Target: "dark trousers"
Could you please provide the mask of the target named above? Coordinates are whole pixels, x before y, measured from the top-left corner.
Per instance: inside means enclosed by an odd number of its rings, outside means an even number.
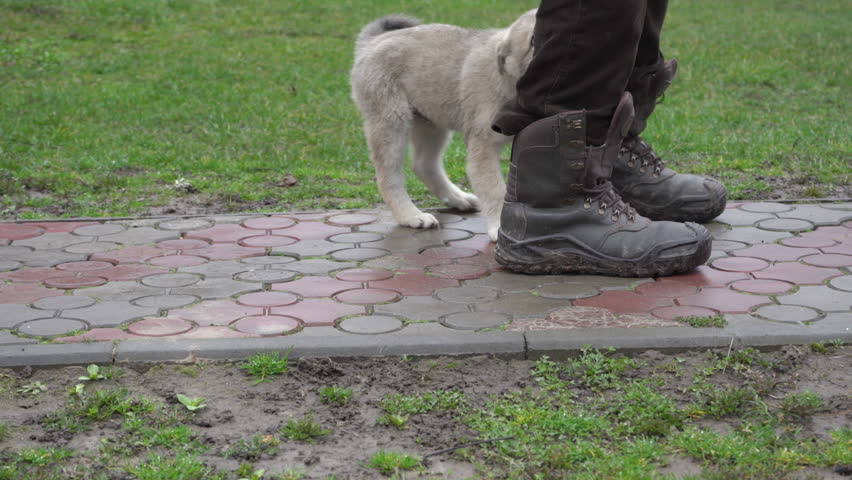
[[[534,56],[528,69],[519,81],[517,98],[502,108],[494,122],[494,130],[509,135],[515,135],[532,122],[561,112],[573,110],[587,110],[587,141],[596,145],[603,142],[613,113],[635,70],[646,69],[660,61],[662,57],[659,49],[660,35],[669,0],[541,0],[534,32]]]

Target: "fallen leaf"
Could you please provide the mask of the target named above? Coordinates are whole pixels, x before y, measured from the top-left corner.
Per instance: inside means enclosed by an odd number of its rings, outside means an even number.
[[[287,188],[292,187],[297,185],[298,181],[295,176],[291,173],[286,173],[282,180],[278,182],[277,186]]]

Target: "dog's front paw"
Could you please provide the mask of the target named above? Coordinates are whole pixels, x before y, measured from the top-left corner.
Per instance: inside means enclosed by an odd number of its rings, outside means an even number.
[[[464,212],[477,211],[481,210],[481,204],[479,200],[475,195],[464,192],[459,192],[456,194],[443,200],[448,207]]]
[[[425,229],[436,228],[440,226],[440,223],[434,215],[427,213],[421,213],[419,214],[399,222],[401,225],[419,229]]]
[[[488,234],[492,242],[496,242],[498,238],[499,226],[499,224],[495,225],[488,228]]]

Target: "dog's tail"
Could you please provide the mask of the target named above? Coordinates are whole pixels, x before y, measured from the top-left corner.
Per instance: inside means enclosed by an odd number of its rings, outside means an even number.
[[[414,27],[419,25],[423,22],[415,18],[403,15],[388,15],[372,22],[366,25],[361,31],[357,38],[356,45],[356,50],[360,50],[363,45],[381,34],[391,31]]]

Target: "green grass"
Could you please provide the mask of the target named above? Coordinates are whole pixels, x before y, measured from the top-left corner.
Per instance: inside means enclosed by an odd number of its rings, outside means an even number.
[[[369,460],[368,466],[377,470],[386,475],[393,475],[401,472],[414,470],[420,468],[422,464],[421,460],[415,456],[400,452],[394,451],[379,450]]]
[[[365,207],[380,203],[357,112],[349,97],[348,77],[354,37],[366,22],[391,12],[409,13],[424,20],[484,28],[507,25],[536,1],[484,0],[418,2],[413,0],[278,2],[266,0],[152,0],[144,2],[129,0],[0,0],[0,199],[0,215],[20,217],[134,215],[189,195],[173,186],[181,178],[199,192],[189,199],[195,204],[212,202],[219,211]],[[781,177],[807,186],[815,196],[832,186],[850,184],[849,55],[851,20],[845,1],[717,1],[672,3],[663,37],[663,52],[682,60],[679,76],[645,135],[677,170],[722,176],[734,199],[754,196],[770,187],[771,181],[754,176]],[[448,173],[464,186],[464,145],[456,138],[448,150]],[[408,186],[416,201],[425,206],[438,204],[409,171]],[[295,187],[276,186],[287,172],[299,179]]]
[[[249,375],[255,379],[254,386],[264,382],[270,382],[272,378],[276,377],[288,371],[289,367],[289,355],[292,348],[283,354],[272,352],[260,352],[248,358],[245,362],[240,365],[240,368],[246,370]]]
[[[321,388],[318,393],[322,402],[325,403],[340,406],[344,406],[351,398],[353,394],[352,390],[349,388],[342,387],[335,385],[334,385]]]
[[[314,416],[309,414],[300,419],[290,419],[287,423],[281,430],[282,436],[291,440],[303,441],[311,443],[315,440],[327,436],[331,431],[323,428],[317,421]]]
[[[675,321],[685,323],[695,328],[723,328],[727,325],[727,321],[723,315],[716,315],[711,317],[694,316],[680,317],[675,318]]]

